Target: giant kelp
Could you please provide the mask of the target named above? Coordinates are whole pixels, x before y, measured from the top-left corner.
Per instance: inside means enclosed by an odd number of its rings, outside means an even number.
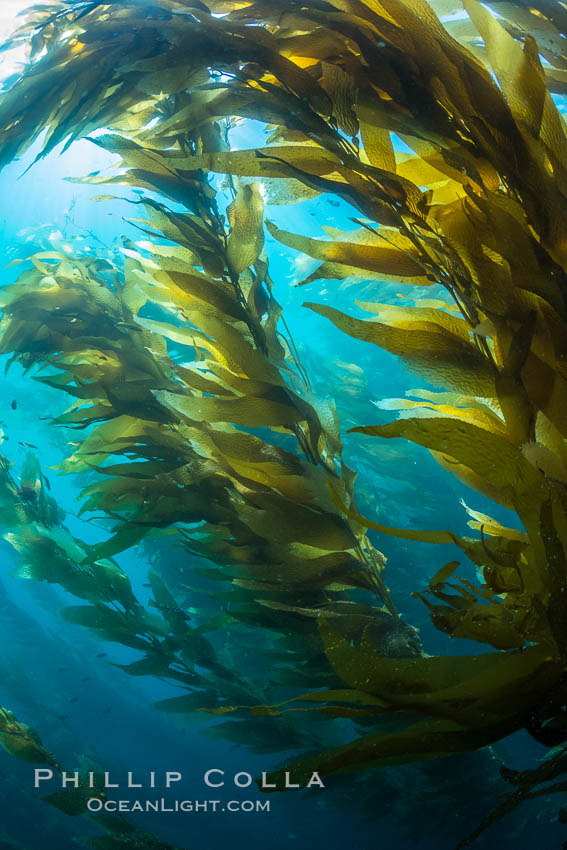
[[[117,521],[114,536],[80,556],[88,575],[105,559],[138,542],[148,532],[182,523],[186,548],[219,562],[234,584],[229,621],[266,625],[282,633],[290,673],[280,672],[281,684],[332,684],[335,675],[309,666],[310,656],[323,656],[314,618],[320,606],[341,600],[335,615],[355,629],[374,623],[377,640],[390,655],[419,652],[413,631],[376,606],[350,604],[344,593],[350,587],[377,594],[393,611],[381,579],[382,561],[357,524],[349,525],[336,510],[324,481],[330,476],[350,502],[353,476],[333,460],[341,447],[331,409],[319,415],[305,390],[300,397],[290,385],[305,382],[300,363],[290,370],[275,330],[276,303],[266,289],[259,314],[254,297],[266,276],[265,262],[254,275],[242,276],[242,245],[248,262],[255,259],[246,248],[246,212],[255,195],[243,186],[228,212],[231,233],[216,235],[216,215],[198,221],[195,214],[178,214],[149,198],[145,203],[153,223],[178,244],[177,249],[156,245],[148,258],[127,247],[128,260],[123,277],[116,272],[111,285],[100,276],[109,270],[93,259],[82,261],[48,253],[33,256],[33,267],[5,291],[4,346],[26,367],[42,362],[62,372],[37,378],[78,398],[72,408],[56,420],[62,425],[93,429],[63,466],[64,471],[97,470],[105,479],[85,488],[84,510],[103,510]],[[125,668],[132,675],[156,675],[178,681],[196,692],[161,704],[168,711],[188,711],[197,706],[215,707],[215,689],[210,682],[202,693],[195,663],[226,680],[220,690],[221,702],[252,704],[266,699],[267,694],[234,681],[206,638],[192,627],[165,587],[152,577],[155,602],[172,631],[152,622],[130,597],[117,613],[98,596],[93,607],[72,608],[63,613],[69,620],[97,629],[102,636],[145,651],[145,658]],[[308,460],[304,460],[241,429],[253,425],[290,430]],[[76,593],[47,559],[38,558],[26,574],[57,582]],[[187,321],[187,327],[140,315],[147,304],[155,310],[165,306]],[[218,283],[187,263],[218,264],[226,252],[226,280]],[[185,356],[195,358],[178,364],[169,358],[163,337],[189,349]],[[352,710],[336,708],[333,715],[352,714]],[[124,457],[124,463],[107,463],[110,457]],[[212,195],[205,187],[203,208]],[[123,145],[134,158],[137,149]],[[364,617],[351,617],[360,607]]]
[[[328,773],[379,762],[410,760],[475,749],[525,726],[543,742],[563,740],[561,710],[564,699],[565,469],[565,132],[547,86],[562,77],[541,64],[538,43],[527,29],[561,32],[561,15],[531,9],[509,33],[483,5],[467,0],[468,22],[453,32],[474,47],[474,56],[422,2],[271,4],[189,6],[172,0],[156,9],[133,3],[62,3],[33,13],[16,38],[32,38],[38,59],[0,102],[6,162],[48,127],[43,153],[103,126],[115,131],[95,141],[122,158],[119,175],[89,177],[92,183],[125,183],[168,198],[173,207],[147,196],[141,228],[178,246],[129,247],[124,284],[104,287],[67,258],[27,273],[5,302],[3,348],[29,364],[47,361],[64,373],[46,380],[91,403],[85,410],[78,405],[58,420],[83,427],[98,422],[67,465],[94,468],[111,478],[88,489],[86,505],[116,517],[115,535],[90,557],[118,553],[152,528],[205,520],[206,526],[182,532],[190,549],[217,560],[261,605],[242,614],[250,623],[278,629],[279,617],[318,622],[327,657],[355,704],[373,702],[381,709],[425,716],[399,734],[373,734],[306,763]],[[379,320],[362,320],[326,305],[308,305],[349,334],[392,352],[441,392],[425,389],[389,406],[416,412],[386,426],[360,426],[363,433],[388,439],[402,437],[428,449],[464,481],[518,514],[524,530],[509,529],[473,511],[472,522],[482,540],[458,538],[454,533],[400,530],[363,519],[353,505],[350,472],[339,470],[337,431],[304,390],[300,363],[291,377],[276,330],[277,315],[262,254],[262,200],[250,178],[263,180],[281,201],[333,191],[357,209],[356,229],[319,241],[269,227],[274,238],[323,262],[307,282],[358,277],[445,288],[455,305],[364,304]],[[388,605],[378,560],[361,531],[366,526],[415,540],[457,544],[483,573],[479,584],[452,581],[455,563],[436,573],[425,596],[436,625],[452,635],[482,641],[498,653],[392,661],[376,642],[376,607],[354,610],[352,599],[300,598],[305,589],[343,594],[345,586],[372,590]],[[218,121],[234,117],[259,119],[274,126],[268,146],[248,151],[228,151]],[[235,195],[224,227],[207,174],[232,174]],[[309,463],[243,429],[256,426],[292,433]],[[163,338],[195,349],[194,360],[173,363]],[[117,446],[146,462],[107,465]],[[72,291],[69,266],[76,282],[88,280],[88,299]],[[391,141],[393,132],[416,153],[398,155]],[[561,42],[553,40],[554,69],[562,64]],[[173,309],[177,322],[163,321],[163,307]],[[270,516],[278,535],[262,533]]]
[[[352,478],[341,478],[333,460],[339,437],[324,429],[313,404],[292,390],[267,356],[251,342],[253,338],[233,286],[213,283],[197,270],[180,272],[156,254],[150,259],[139,258],[126,268],[126,281],[115,291],[96,279],[83,264],[56,257],[54,267],[47,268],[43,257],[33,258],[38,265],[5,291],[3,347],[28,366],[41,361],[61,371],[37,379],[64,390],[78,399],[57,423],[84,428],[99,422],[63,466],[64,471],[97,470],[106,478],[86,488],[84,510],[102,509],[118,520],[113,538],[94,548],[90,558],[112,555],[139,540],[149,528],[166,528],[176,522],[208,525],[183,531],[189,546],[205,554],[217,552],[239,563],[238,547],[249,545],[243,574],[254,575],[254,544],[262,547],[260,559],[272,572],[255,575],[291,586],[295,582],[321,588],[340,582],[382,594],[380,557],[336,510],[324,481],[330,476],[346,501],[351,501]],[[241,429],[253,425],[289,430],[295,435],[311,464]],[[157,306],[164,303],[193,320],[185,327],[135,315],[128,305],[139,310],[149,299]],[[176,365],[167,355],[164,336],[188,348],[195,359]],[[172,226],[195,223],[151,201],[148,207]],[[275,537],[265,541],[261,527],[266,522],[275,527],[279,515]],[[123,464],[107,464],[108,457],[124,455]],[[223,545],[223,527],[228,525],[232,533]],[[226,324],[219,320],[221,306],[226,312]],[[269,330],[274,318],[268,315],[266,325]],[[332,412],[326,417],[333,428]],[[285,574],[288,557],[290,574]]]
[[[88,815],[105,833],[82,840],[83,845],[101,850],[120,850],[120,848],[138,848],[138,850],[177,850],[173,846],[162,841],[152,834],[133,825],[121,814],[117,815],[95,814]],[[29,763],[47,765],[55,772],[61,773],[62,769],[52,754],[45,749],[36,730],[19,721],[10,710],[0,706],[0,745],[15,758]],[[84,759],[79,772],[79,781],[76,787],[56,792],[41,798],[46,803],[71,816],[85,815],[88,811],[87,806],[88,800],[94,797],[104,798],[104,774]]]

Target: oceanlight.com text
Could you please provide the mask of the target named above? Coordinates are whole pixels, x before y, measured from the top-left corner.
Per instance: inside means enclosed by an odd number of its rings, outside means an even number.
[[[88,800],[87,807],[89,812],[94,813],[101,812],[120,813],[143,812],[174,813],[220,813],[224,812],[233,813],[257,813],[270,812],[270,800],[231,800],[227,801],[213,800],[167,800],[163,798],[140,800],[122,800],[102,799],[98,797],[93,797]]]

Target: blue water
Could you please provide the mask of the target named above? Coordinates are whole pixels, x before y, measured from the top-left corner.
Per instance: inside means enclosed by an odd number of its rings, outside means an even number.
[[[181,771],[185,781],[164,797],[197,800],[270,800],[270,812],[207,812],[131,815],[131,819],[173,844],[196,850],[231,847],[253,850],[305,850],[323,845],[328,850],[388,850],[395,847],[416,850],[448,850],[474,826],[510,788],[497,775],[500,760],[515,768],[532,767],[544,752],[522,733],[481,754],[422,765],[376,770],[332,780],[323,792],[312,789],[263,796],[255,788],[235,789],[230,779],[241,770],[255,776],[296,755],[293,750],[258,755],[249,743],[236,744],[210,734],[222,721],[204,717],[190,722],[154,709],[153,702],[181,693],[176,687],[153,679],[129,677],[112,664],[134,660],[135,652],[94,639],[85,629],[63,622],[58,610],[77,601],[54,586],[27,581],[14,574],[18,564],[8,543],[1,542],[0,627],[3,637],[0,659],[0,702],[40,733],[43,743],[64,765],[76,765],[80,756],[123,780],[130,770],[138,782],[150,772]],[[63,154],[57,150],[28,170],[38,148],[0,174],[0,240],[7,263],[50,245],[57,251],[119,252],[121,234],[135,240],[140,236],[128,219],[137,215],[134,192],[117,190],[124,199],[100,204],[90,200],[96,189],[64,180],[109,167],[115,159],[84,140]],[[353,291],[338,281],[320,281],[303,288],[293,287],[316,263],[306,264],[268,236],[266,243],[275,290],[318,397],[335,400],[344,427],[390,420],[395,415],[372,404],[425,384],[409,375],[394,357],[339,333],[329,322],[302,307],[303,300],[317,300],[355,313]],[[345,434],[345,461],[358,471],[359,509],[388,526],[446,528],[465,534],[468,518],[459,500],[510,525],[514,518],[443,471],[425,451],[397,441],[383,457],[370,455],[366,438]],[[0,377],[0,396],[3,400],[2,426],[6,439],[0,450],[19,468],[27,451],[22,442],[36,445],[57,502],[68,511],[65,524],[74,535],[90,543],[105,538],[105,529],[76,516],[78,492],[84,481],[49,470],[62,460],[72,433],[49,424],[66,406],[60,394],[33,381],[17,364]],[[15,760],[2,750],[0,754],[0,847],[72,849],[80,837],[96,833],[96,826],[83,817],[72,818],[41,802],[33,787],[33,766]],[[419,627],[426,652],[462,654],[480,650],[471,642],[450,640],[431,626],[424,606],[410,594],[427,586],[427,579],[444,563],[460,556],[450,547],[426,546],[371,534],[372,541],[388,557],[388,582],[397,606],[408,621]],[[562,839],[554,802],[543,799],[524,806],[478,839],[475,847],[560,847]],[[278,226],[308,235],[323,237],[322,225],[349,228],[354,211],[345,202],[320,199],[288,207],[268,205],[267,214]],[[141,545],[117,557],[142,602],[149,600],[145,549]],[[226,771],[227,787],[213,791],[203,784],[202,775],[211,767]],[[261,129],[248,126],[234,134],[233,145],[243,147],[257,143]],[[339,362],[360,367],[356,383],[341,382]],[[232,655],[245,670],[255,659],[235,645]],[[0,282],[7,286],[21,271],[17,265],[3,269]],[[392,301],[400,287],[386,283],[378,299]],[[40,794],[57,790],[56,782],[42,786]],[[341,734],[350,735],[346,721]],[[154,795],[145,788],[142,797]]]

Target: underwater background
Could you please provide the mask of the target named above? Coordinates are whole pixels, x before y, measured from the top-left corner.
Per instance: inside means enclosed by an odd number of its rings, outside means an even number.
[[[322,843],[331,850],[354,844],[362,850],[394,847],[439,850],[457,847],[511,790],[500,770],[526,771],[543,762],[548,750],[522,727],[473,752],[326,776],[325,787],[262,795],[256,788],[207,790],[201,776],[209,768],[260,775],[309,754],[350,742],[360,729],[370,733],[373,720],[346,714],[300,717],[259,713],[240,722],[196,710],[181,712],[165,702],[188,693],[188,680],[121,669],[138,661],[140,649],[61,613],[79,600],[46,573],[55,563],[52,548],[38,553],[46,574],[42,574],[19,537],[22,524],[42,525],[54,541],[61,527],[88,549],[107,541],[112,526],[102,504],[81,513],[81,491],[99,479],[98,458],[90,469],[59,468],[94,425],[79,430],[62,417],[70,402],[59,387],[40,380],[49,372],[35,354],[27,362],[10,338],[3,346],[0,383],[3,476],[0,553],[0,620],[4,646],[0,661],[0,704],[41,735],[41,746],[67,769],[110,771],[111,777],[181,770],[185,782],[162,796],[182,799],[270,800],[270,812],[151,813],[127,815],[144,836],[91,844],[101,848],[200,848],[308,848]],[[322,314],[302,306],[311,300],[360,318],[369,318],[360,302],[399,303],[401,284],[377,273],[301,283],[318,268],[318,260],[282,243],[278,230],[326,240],[330,230],[350,232],[360,214],[344,196],[327,189],[292,204],[281,203],[262,188],[265,216],[271,223],[262,248],[269,260],[270,294],[280,305],[310,390],[303,397],[336,407],[342,441],[342,462],[356,473],[356,514],[389,527],[430,530],[447,529],[461,538],[471,534],[469,509],[521,534],[522,524],[512,511],[457,478],[424,448],[409,442],[373,440],[349,428],[391,422],[399,408],[390,400],[405,399],[416,386],[433,393],[441,385],[415,373],[397,355],[345,334]],[[44,276],[67,257],[97,259],[122,273],[125,259],[148,246],[148,231],[140,232],[142,196],[180,212],[184,205],[153,187],[110,186],[114,199],[92,200],[98,189],[78,179],[110,173],[121,164],[122,153],[80,138],[68,146],[59,143],[37,162],[46,140],[46,130],[0,172],[0,232],[3,262],[2,293],[7,300],[34,255]],[[184,548],[172,529],[194,527],[179,520],[113,551],[96,550],[97,560],[109,559],[129,579],[131,591],[146,611],[173,621],[173,633],[194,624],[195,677],[225,676],[231,689],[224,708],[238,702],[236,680],[274,679],[278,688],[271,704],[294,699],[299,691],[331,687],[305,664],[299,680],[278,678],[278,654],[292,651],[272,632],[252,613],[246,623],[235,614],[241,597],[232,599],[204,554]],[[428,592],[430,578],[445,563],[464,559],[458,545],[437,546],[368,529],[368,543],[386,557],[385,579],[400,618],[419,632],[389,632],[382,645],[385,656],[465,656],[493,649],[435,627],[419,594]],[[100,825],[84,815],[80,804],[46,803],[40,797],[59,791],[57,779],[37,792],[33,787],[33,759],[18,761],[9,748],[0,751],[0,848],[71,848],[100,834]],[[559,810],[561,793],[527,799],[477,837],[474,847],[561,847],[565,838]],[[273,129],[251,117],[228,126],[226,138],[232,152],[264,147]],[[231,185],[222,174],[209,175],[221,216],[251,179]],[[189,342],[168,338],[167,355],[183,368],[194,359]],[[147,330],[159,335],[158,321],[183,326],[178,313],[158,307],[147,313]],[[7,92],[19,77],[21,55],[8,53],[1,70]],[[0,17],[4,38],[12,30],[20,4],[6,2]],[[436,282],[410,298],[444,299],[444,287]],[[270,431],[273,444],[292,452],[289,430]],[[22,312],[24,322],[40,321],[43,307],[32,304]],[[161,4],[138,2],[135,7],[158,21]],[[261,423],[238,427],[263,440],[269,428]],[[403,156],[412,150],[397,136],[392,149]],[[396,715],[385,715],[384,730],[396,729]],[[169,591],[147,580],[150,567]],[[108,127],[100,126],[90,137],[105,140]],[[475,565],[467,565],[462,574],[475,582]],[[307,596],[294,604],[305,607],[316,603]],[[560,113],[565,97],[554,95]],[[103,282],[113,276],[101,266]],[[278,614],[278,604],[261,615]],[[125,333],[137,335],[124,319]],[[140,800],[155,794],[142,789]],[[211,498],[204,484],[202,501]]]

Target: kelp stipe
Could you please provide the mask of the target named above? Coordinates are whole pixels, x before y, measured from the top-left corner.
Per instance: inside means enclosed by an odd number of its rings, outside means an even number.
[[[170,274],[193,266],[190,296],[217,309],[221,296],[243,309],[247,286],[232,280],[262,241],[254,230],[240,258],[211,238],[211,211],[205,185],[194,193],[203,170],[281,182],[289,199],[333,191],[358,210],[357,230],[321,243],[271,228],[274,238],[324,261],[314,276],[332,280],[352,275],[444,286],[452,299],[443,305],[367,305],[381,320],[359,321],[323,304],[312,307],[350,334],[388,349],[443,392],[417,391],[414,399],[389,404],[421,413],[384,426],[360,426],[366,434],[388,438],[403,437],[425,447],[471,485],[518,514],[524,531],[506,528],[470,509],[481,540],[457,540],[484,575],[480,585],[453,582],[454,563],[433,577],[428,595],[435,624],[449,633],[487,643],[498,652],[468,657],[389,659],[376,652],[367,612],[353,611],[357,639],[337,628],[336,612],[319,603],[293,606],[301,622],[315,611],[329,661],[344,684],[353,708],[369,704],[426,718],[400,733],[371,735],[302,765],[330,773],[363,765],[426,758],[478,748],[522,727],[552,746],[563,741],[565,637],[565,372],[565,132],[546,85],[561,87],[561,75],[540,63],[538,46],[529,33],[521,45],[479,3],[467,0],[477,58],[455,40],[426,3],[389,0],[377,8],[353,1],[291,9],[282,21],[282,7],[208,5],[227,15],[218,19],[202,9],[184,15],[170,2],[158,20],[135,4],[76,4],[62,4],[34,23],[35,45],[48,52],[0,102],[6,162],[46,126],[50,130],[44,151],[104,125],[123,134],[96,141],[121,154],[127,171],[114,181],[154,189],[191,210],[181,216],[154,202],[148,203],[159,231],[191,252],[176,269],[148,267],[144,255],[132,256],[136,281],[126,315],[122,313],[122,336],[145,336],[164,357],[161,329],[136,316],[147,299],[186,291]],[[338,482],[312,433],[320,427],[300,401],[271,374],[246,372],[221,334],[238,341],[253,369],[271,348],[261,332],[268,325],[255,298],[246,302],[246,319],[231,307],[217,336],[207,312],[196,321],[195,365],[168,378],[158,357],[132,397],[92,394],[91,418],[116,418],[144,408],[161,441],[170,423],[200,445],[194,465],[226,451],[201,423],[229,410],[222,422],[243,423],[244,407],[260,422],[278,428],[301,424],[300,444],[329,486],[317,492],[327,515],[342,517],[332,539],[363,521]],[[255,441],[245,456],[245,471],[229,463],[234,499],[220,506],[239,517],[239,553],[245,563],[255,564],[245,546],[257,546],[257,510],[281,509],[281,497],[263,493],[241,504],[242,488],[249,492],[250,460],[261,449]],[[107,554],[132,543],[143,522],[171,521],[136,504],[137,487],[120,470],[107,486],[95,485],[91,498],[114,512],[113,486],[131,501],[126,523],[122,516]],[[275,124],[271,144],[260,151],[223,151],[214,121],[234,114]],[[269,405],[241,404],[242,384],[229,384],[225,369],[245,380],[270,384]],[[191,548],[212,553],[217,540],[222,564],[240,563],[230,540],[191,537]],[[228,399],[209,401],[199,366],[202,356]],[[269,615],[248,614],[249,621],[273,626],[289,603],[267,599]],[[561,30],[561,17],[530,9],[521,20],[525,30],[539,17]],[[389,133],[400,136],[417,156],[396,156]],[[361,571],[386,600],[379,569]],[[88,81],[89,99],[78,100],[76,79]],[[203,273],[219,283],[203,299]],[[197,389],[202,397],[169,386],[169,381]],[[187,42],[200,45],[187,65]],[[443,532],[433,542],[456,541],[454,534]],[[557,57],[557,40],[541,52]],[[260,23],[251,39],[245,23]],[[259,201],[248,188],[248,207]],[[471,25],[460,28],[469,42]],[[184,315],[195,307],[178,303]],[[100,462],[110,453],[102,443]],[[556,776],[560,759],[548,769]],[[258,220],[250,208],[244,219]]]

